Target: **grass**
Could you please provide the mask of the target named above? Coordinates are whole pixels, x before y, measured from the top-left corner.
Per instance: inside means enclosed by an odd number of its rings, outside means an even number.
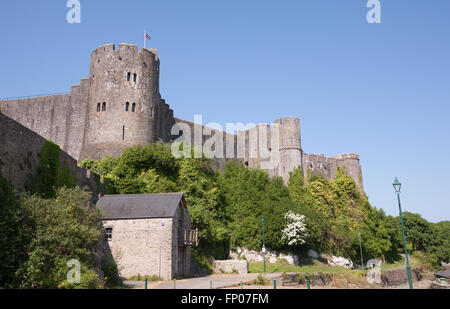
[[[390,270],[390,269],[402,267],[405,263],[405,260],[403,258],[399,259],[399,260],[389,264],[384,264],[386,263],[381,264],[381,269],[384,270]]]
[[[342,267],[332,267],[318,261],[314,261],[313,265],[296,266],[286,263],[288,262],[268,263],[266,265],[266,273],[309,273],[324,272],[322,273],[331,272],[347,272],[352,270]],[[260,262],[255,263],[249,263],[249,273],[264,273],[264,263]]]
[[[296,266],[290,264],[285,261],[280,260],[276,263],[266,263],[266,273],[320,273],[318,272],[326,273],[330,273],[351,272],[352,270],[347,268],[335,266],[330,266],[324,263],[314,260],[311,265]],[[264,262],[256,262],[254,263],[249,263],[249,273],[264,273]],[[381,267],[382,270],[388,270],[392,269],[399,268],[405,265],[405,260],[402,258],[390,264],[382,264]],[[420,261],[417,257],[413,257],[415,258],[410,259],[411,267],[414,268],[420,265]],[[352,271],[357,271],[360,269],[356,269]]]
[[[133,276],[127,279],[127,281],[145,281],[146,278],[149,281],[162,281],[164,280],[160,277],[156,275],[151,275],[141,276],[139,273],[137,276]]]

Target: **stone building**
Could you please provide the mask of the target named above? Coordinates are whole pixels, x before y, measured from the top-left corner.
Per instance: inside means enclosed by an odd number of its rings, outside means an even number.
[[[204,134],[198,139],[204,143],[209,137],[216,137],[225,141],[231,141],[218,150],[222,158],[215,157],[216,168],[221,168],[229,160],[236,160],[245,164],[249,169],[266,169],[270,176],[280,176],[287,183],[290,173],[296,168],[301,167],[305,176],[309,173],[315,173],[327,177],[333,177],[338,166],[354,179],[358,188],[363,192],[362,170],[360,164],[359,155],[351,153],[328,158],[320,155],[310,155],[304,152],[301,145],[300,120],[294,116],[275,120],[273,125],[262,124],[245,131],[239,131],[232,134],[218,130],[212,130],[207,127],[174,117],[173,111],[161,96],[159,89],[160,62],[157,50],[144,48],[140,50],[137,46],[128,44],[119,44],[118,49],[113,43],[95,49],[91,55],[89,77],[81,80],[79,85],[72,86],[71,93],[25,98],[0,100],[0,109],[3,114],[46,139],[51,140],[60,146],[62,150],[79,162],[87,158],[97,160],[108,156],[119,157],[125,149],[133,146],[150,144],[159,141],[170,142],[184,135],[185,131],[171,132],[175,124],[184,125],[193,132],[198,126]],[[275,165],[266,165],[268,153],[274,159]],[[0,157],[9,150],[4,147],[0,151]],[[243,141],[244,148],[240,153],[239,148],[240,141]],[[2,169],[5,174],[9,166],[4,165]],[[276,131],[278,139],[271,138]],[[268,145],[263,150],[259,145]]]
[[[117,195],[104,196],[96,203],[102,212],[103,224],[105,235],[103,242],[103,249],[109,250],[117,265],[121,276],[127,278],[139,275],[156,275],[166,280],[190,276],[191,256],[191,246],[196,245],[197,239],[197,232],[191,229],[191,222],[183,192],[163,194]]]

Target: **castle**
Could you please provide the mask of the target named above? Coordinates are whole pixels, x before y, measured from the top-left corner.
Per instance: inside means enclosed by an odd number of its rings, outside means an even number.
[[[175,124],[191,128],[193,133],[200,125],[188,121],[175,118],[174,114],[159,92],[159,77],[160,63],[157,49],[138,49],[136,45],[122,44],[116,49],[114,43],[98,47],[91,55],[89,78],[81,79],[80,84],[73,86],[70,93],[21,99],[0,100],[0,108],[2,113],[42,137],[51,140],[60,146],[63,151],[79,162],[87,158],[100,159],[106,156],[118,157],[127,148],[138,145],[147,145],[158,141],[171,142],[181,135],[171,131]],[[353,153],[329,157],[304,153],[301,145],[300,122],[298,118],[291,117],[275,120],[274,125],[262,124],[245,131],[239,131],[235,134],[227,133],[201,126],[201,130],[209,133],[201,137],[203,143],[208,136],[215,136],[232,143],[225,143],[228,148],[218,149],[225,155],[215,160],[219,169],[229,158],[243,162],[250,169],[266,169],[270,176],[281,176],[286,183],[289,178],[289,173],[300,166],[305,176],[309,173],[322,175],[327,178],[333,178],[337,168],[341,168],[354,179],[359,190],[363,192],[362,172],[358,155]],[[275,165],[266,168],[267,155],[277,154],[269,157],[276,160]],[[277,131],[276,137],[274,133],[275,127]]]

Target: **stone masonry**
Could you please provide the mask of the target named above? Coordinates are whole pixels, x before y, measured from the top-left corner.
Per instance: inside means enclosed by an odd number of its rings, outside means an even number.
[[[122,277],[129,278],[136,276],[158,276],[165,280],[187,277],[191,275],[191,256],[192,236],[191,223],[184,195],[179,193],[171,194],[119,195],[102,197],[97,204],[102,212],[103,216],[103,226],[104,230],[111,229],[111,238],[106,237],[103,243],[103,252],[110,252],[118,267],[119,272]],[[179,205],[167,204],[166,196],[170,201],[172,196],[183,196],[174,202]],[[125,217],[121,216],[116,212],[108,212],[111,208],[126,213]],[[140,198],[132,206],[134,198]],[[153,200],[151,196],[159,196]]]
[[[119,44],[118,49],[113,43],[97,48],[91,56],[89,77],[81,80],[79,85],[72,86],[71,92],[66,94],[0,101],[0,110],[7,116],[39,135],[56,143],[69,155],[79,162],[86,158],[100,159],[106,156],[118,157],[128,147],[139,145],[146,145],[159,141],[170,142],[179,138],[185,134],[184,130],[172,132],[174,124],[183,124],[193,131],[197,125],[188,121],[174,118],[174,113],[161,97],[159,89],[160,62],[157,49],[138,49],[137,45]],[[215,158],[216,167],[221,169],[228,160],[240,161],[251,169],[264,169],[272,176],[280,176],[287,183],[290,172],[301,166],[304,176],[311,172],[329,178],[333,177],[338,167],[342,169],[355,180],[359,190],[363,191],[362,173],[358,154],[346,154],[328,158],[323,156],[304,153],[301,145],[300,120],[295,117],[285,117],[274,121],[274,125],[260,124],[246,131],[239,131],[232,134],[199,126],[203,132],[208,132],[200,139],[203,143],[213,136],[217,140],[230,141],[228,148],[213,148],[222,158]],[[190,140],[195,144],[193,135]]]

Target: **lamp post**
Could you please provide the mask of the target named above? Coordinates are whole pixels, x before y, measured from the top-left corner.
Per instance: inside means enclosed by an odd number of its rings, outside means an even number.
[[[262,226],[262,235],[263,247],[262,249],[264,261],[264,273],[266,273],[266,251],[264,237],[264,225],[265,221],[263,217],[261,220]]]
[[[159,254],[160,252],[159,263],[159,276],[161,279],[161,269],[162,253],[162,239],[160,239],[160,250]],[[165,225],[165,223],[163,222],[161,222],[161,232],[164,229]]]
[[[406,262],[407,273],[408,275],[408,280],[410,289],[414,289],[413,288],[411,273],[408,255],[406,241],[405,232],[402,213],[400,198],[401,189],[401,185],[396,176],[393,186],[397,195],[398,199],[399,210],[401,223],[402,230],[402,234],[404,246]]]
[[[362,233],[358,232],[359,241],[360,245],[361,262],[361,268],[364,269],[363,255],[362,248],[361,238],[361,234]]]

